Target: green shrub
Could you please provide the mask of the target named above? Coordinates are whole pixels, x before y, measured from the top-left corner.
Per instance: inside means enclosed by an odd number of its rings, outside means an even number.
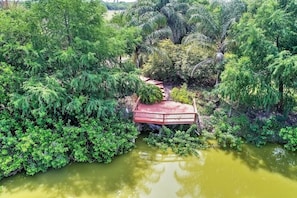
[[[144,76],[151,77],[149,78],[161,80],[166,82],[171,81],[179,82],[176,74],[177,73],[175,69],[174,68],[173,62],[167,57],[160,57],[160,54],[156,52],[154,52],[149,56],[149,60],[147,61],[143,67],[142,71]]]
[[[171,97],[173,101],[179,102],[187,104],[191,104],[194,102],[192,101],[195,95],[191,92],[187,90],[187,85],[185,84],[183,84],[181,88],[176,88],[178,87],[173,88],[170,94]]]
[[[115,116],[103,119],[87,118],[77,120],[78,125],[74,125],[65,122],[59,119],[54,120],[49,118],[41,120],[43,124],[38,124],[31,120],[24,118],[15,118],[3,111],[0,115],[0,143],[1,147],[0,154],[0,178],[8,177],[17,173],[23,171],[28,175],[33,175],[39,172],[44,172],[51,168],[60,168],[72,162],[100,162],[107,163],[111,162],[114,157],[130,151],[135,145],[135,140],[138,134],[137,129],[133,123]]]
[[[199,137],[197,133],[194,131],[198,130],[196,125],[192,125],[189,129],[184,131],[178,130],[174,131],[164,126],[162,128],[158,134],[153,132],[150,133],[148,138],[144,138],[144,140],[148,145],[152,146],[157,147],[165,151],[169,148],[174,152],[180,155],[184,156],[191,155],[191,154],[198,155],[197,150],[198,149],[202,149],[207,147],[207,143],[204,137]]]
[[[160,88],[154,85],[150,84],[145,84],[139,89],[138,93],[137,93],[140,98],[140,101],[145,104],[150,104],[157,103],[163,100],[163,96],[162,92]]]
[[[220,112],[216,111],[214,117],[212,117],[212,121],[214,128],[214,133],[218,143],[220,147],[224,148],[228,148],[237,150],[241,151],[241,146],[243,142],[240,136],[241,127],[239,124],[235,124],[231,119],[230,120],[224,112]]]
[[[229,148],[241,151],[241,146],[243,142],[240,137],[238,137],[229,132],[227,132],[217,131],[215,135],[217,140],[220,147],[225,148]]]
[[[144,75],[149,77],[153,79],[156,79],[161,80],[165,82],[177,83],[184,82],[184,79],[182,79],[181,72],[181,67],[183,62],[183,58],[187,53],[182,49],[185,48],[181,45],[175,45],[171,40],[167,39],[162,41],[158,42],[158,51],[155,51],[148,56],[148,59],[144,65],[142,70]]]
[[[281,129],[279,134],[282,139],[286,141],[286,144],[284,146],[287,150],[294,151],[296,151],[297,149],[297,130],[296,126],[295,128],[290,127],[286,127]]]
[[[214,114],[213,113],[216,107],[216,104],[212,101],[208,101],[204,106],[204,112],[207,116],[208,115]]]
[[[249,124],[249,129],[248,133],[244,134],[243,136],[247,141],[248,142],[255,144],[256,146],[260,146],[264,145],[268,142],[279,142],[280,138],[277,132],[281,129],[282,125],[275,117],[271,117],[269,118],[261,119],[257,119]]]

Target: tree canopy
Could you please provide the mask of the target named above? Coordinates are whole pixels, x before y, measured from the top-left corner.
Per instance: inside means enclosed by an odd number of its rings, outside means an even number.
[[[49,167],[58,168],[64,166],[72,161],[89,161],[110,162],[114,156],[129,151],[134,145],[134,140],[138,132],[132,123],[121,117],[123,110],[119,104],[118,99],[135,92],[140,84],[138,76],[133,69],[129,69],[129,63],[122,63],[118,61],[118,57],[128,53],[131,46],[127,39],[138,32],[133,28],[121,29],[117,32],[115,25],[106,23],[102,15],[106,10],[100,1],[66,0],[59,0],[32,2],[29,7],[15,6],[0,11],[0,97],[1,108],[0,141],[1,148],[0,159],[0,178],[11,175],[23,170],[31,175],[41,171],[46,171]]]
[[[272,109],[276,108],[279,112],[283,113],[288,112],[292,109],[296,102],[295,95],[296,84],[293,76],[296,74],[296,27],[293,25],[296,18],[296,12],[290,10],[294,2],[284,4],[280,1],[273,0],[262,2],[255,12],[253,9],[244,15],[236,26],[233,33],[237,44],[231,59],[227,64],[225,70],[222,75],[222,82],[220,86],[222,96],[229,99],[251,107],[266,109]]]
[[[210,99],[206,104],[213,120],[212,130],[220,145],[225,148],[239,148],[243,138],[258,145],[264,144],[268,141],[283,143],[287,149],[295,151],[297,147],[296,140],[296,122],[281,122],[280,118],[284,119],[291,115],[296,117],[297,87],[296,79],[297,71],[297,5],[295,0],[255,0],[249,1],[233,0],[229,1],[217,0],[140,0],[124,12],[116,15],[110,20],[105,20],[106,7],[98,0],[41,0],[10,4],[6,1],[1,1],[0,18],[0,179],[24,171],[30,175],[52,168],[60,168],[71,162],[110,162],[116,156],[129,151],[134,145],[138,132],[136,126],[132,123],[125,106],[121,102],[125,96],[135,93],[142,94],[148,103],[162,99],[160,90],[153,87],[144,87],[139,77],[140,71],[151,78],[180,85],[186,83],[195,88],[207,87],[207,93]],[[248,117],[251,111],[278,116],[258,120]],[[224,105],[239,109],[244,116],[231,118]],[[192,127],[190,142],[197,135]],[[187,84],[185,84],[181,89],[187,94]],[[188,133],[179,132],[179,138]],[[168,130],[171,138],[175,131]],[[204,94],[196,92],[196,96]]]

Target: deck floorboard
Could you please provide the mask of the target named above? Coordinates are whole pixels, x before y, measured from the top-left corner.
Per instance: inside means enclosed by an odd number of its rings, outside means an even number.
[[[196,123],[197,116],[197,112],[195,104],[195,101],[193,101],[193,105],[184,104],[168,100],[164,100],[159,103],[149,105],[140,103],[138,99],[135,108],[134,106],[133,115],[133,121],[136,123],[145,123],[165,125],[180,124],[192,124]],[[150,84],[154,84],[161,88],[165,89],[164,88],[162,81],[158,81],[152,80],[146,77],[140,77],[143,81]],[[166,96],[163,97],[166,98]]]

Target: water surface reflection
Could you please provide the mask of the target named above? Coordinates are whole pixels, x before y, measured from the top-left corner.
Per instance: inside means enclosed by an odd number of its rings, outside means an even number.
[[[53,170],[43,174],[39,174],[32,177],[27,177],[23,175],[19,175],[4,180],[0,183],[1,187],[0,198],[61,198],[123,198],[158,198],[171,197],[190,198],[203,197],[207,198],[222,197],[226,197],[230,198],[235,197],[282,197],[291,198],[296,197],[297,191],[297,166],[296,162],[297,158],[296,154],[287,152],[276,146],[271,145],[261,149],[249,146],[245,147],[242,153],[213,149],[205,151],[201,151],[200,158],[192,157],[181,158],[171,153],[165,154],[158,150],[147,147],[143,142],[139,141],[137,149],[123,156],[118,157],[110,164],[95,164],[75,163],[59,170]]]

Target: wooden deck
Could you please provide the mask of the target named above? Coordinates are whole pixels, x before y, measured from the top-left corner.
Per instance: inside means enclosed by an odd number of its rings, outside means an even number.
[[[133,111],[133,121],[136,123],[146,123],[162,125],[186,124],[195,124],[197,120],[197,112],[195,102],[193,99],[193,105],[184,104],[172,101],[167,101],[165,100],[159,103],[155,104],[148,105],[140,103],[138,98],[138,100],[135,107]]]
[[[186,124],[193,124],[197,123],[198,115],[194,98],[193,101],[193,105],[184,104],[177,102],[167,100],[168,96],[166,94],[164,90],[163,82],[161,81],[152,80],[146,77],[140,76],[141,80],[149,84],[153,84],[157,86],[162,90],[163,94],[163,100],[159,103],[149,105],[140,103],[139,97],[133,110],[133,121],[136,123],[145,123],[163,125]]]

